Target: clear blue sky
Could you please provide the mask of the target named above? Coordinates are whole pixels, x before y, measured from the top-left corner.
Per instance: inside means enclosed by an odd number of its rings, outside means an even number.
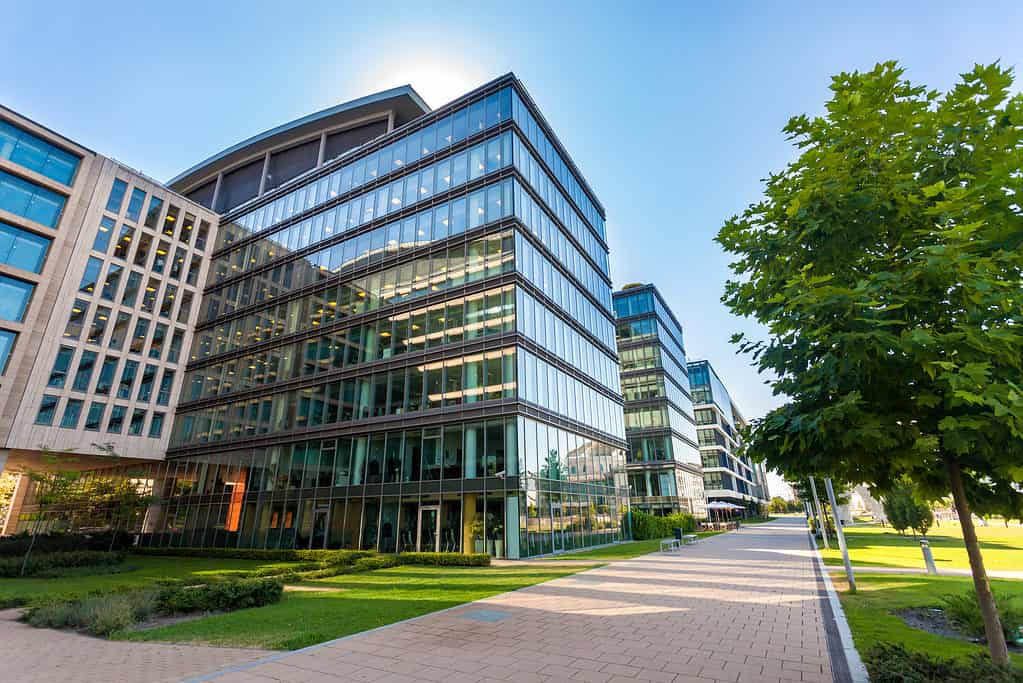
[[[877,61],[898,58],[913,79],[943,90],[974,63],[996,60],[1018,68],[1023,60],[1023,3],[858,2],[845,9],[814,2],[624,3],[618,8],[599,2],[416,3],[412,8],[380,2],[247,2],[92,3],[15,1],[5,8],[0,101],[94,149],[165,180],[204,157],[250,135],[312,111],[394,85],[411,83],[433,107],[510,70],[521,78],[606,206],[615,286],[632,281],[655,281],[685,326],[689,356],[710,358],[748,417],[759,417],[779,402],[727,341],[732,331],[754,328],[732,317],[719,302],[728,259],[711,240],[724,220],[758,198],[764,176],[782,168],[793,152],[779,131],[791,114],[821,112],[831,74],[870,67]]]

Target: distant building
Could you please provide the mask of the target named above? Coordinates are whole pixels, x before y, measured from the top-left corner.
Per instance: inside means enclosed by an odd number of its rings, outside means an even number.
[[[6,108],[0,107],[0,469],[45,468],[44,449],[75,452],[65,467],[87,469],[110,464],[110,451],[128,461],[164,459],[169,442],[174,408],[177,403],[217,227],[217,215],[114,160],[102,156]],[[22,478],[3,528],[13,532],[29,480]]]
[[[738,455],[741,440],[740,431],[747,425],[739,409],[709,362],[702,360],[688,363],[688,367],[697,424],[699,447],[702,458],[704,487],[708,501],[745,505],[750,502],[760,505],[768,504],[770,498],[767,487],[766,475],[762,464],[753,462],[746,456]]]
[[[629,444],[627,467],[632,507],[657,514],[688,512],[702,518],[706,516],[706,504],[685,353],[682,327],[653,284],[627,286],[614,294],[625,418],[626,433]]]

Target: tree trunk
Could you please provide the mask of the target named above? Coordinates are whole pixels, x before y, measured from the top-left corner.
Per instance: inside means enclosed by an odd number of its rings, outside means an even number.
[[[960,520],[966,549],[969,557],[976,595],[984,623],[986,637],[992,659],[996,665],[1008,668],[1009,658],[1006,641],[983,561],[973,523],[969,504],[967,500],[959,461],[947,455],[945,461],[954,501]]]

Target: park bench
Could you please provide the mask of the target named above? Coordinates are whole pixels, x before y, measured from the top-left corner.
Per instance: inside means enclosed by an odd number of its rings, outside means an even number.
[[[660,545],[660,552],[671,552],[680,549],[681,545],[679,540],[674,538],[670,539],[665,539],[661,540]]]
[[[685,534],[682,540],[684,544],[692,544],[697,542],[700,538],[695,534]]]

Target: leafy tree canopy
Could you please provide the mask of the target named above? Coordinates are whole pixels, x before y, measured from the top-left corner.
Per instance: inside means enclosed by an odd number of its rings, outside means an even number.
[[[769,339],[733,338],[762,370],[777,373],[774,391],[791,399],[758,423],[749,438],[749,453],[792,478],[821,473],[887,490],[906,474],[931,498],[948,494],[948,459],[960,465],[968,498],[977,512],[1023,513],[1023,495],[1012,483],[1023,480],[1023,277],[1023,163],[1023,96],[1011,93],[1012,71],[996,64],[976,67],[945,95],[911,84],[893,61],[866,71],[834,76],[824,116],[792,118],[784,130],[800,151],[798,159],[766,181],[765,198],[725,224],[716,239],[737,258],[723,299],[734,312],[757,319],[769,329]]]

